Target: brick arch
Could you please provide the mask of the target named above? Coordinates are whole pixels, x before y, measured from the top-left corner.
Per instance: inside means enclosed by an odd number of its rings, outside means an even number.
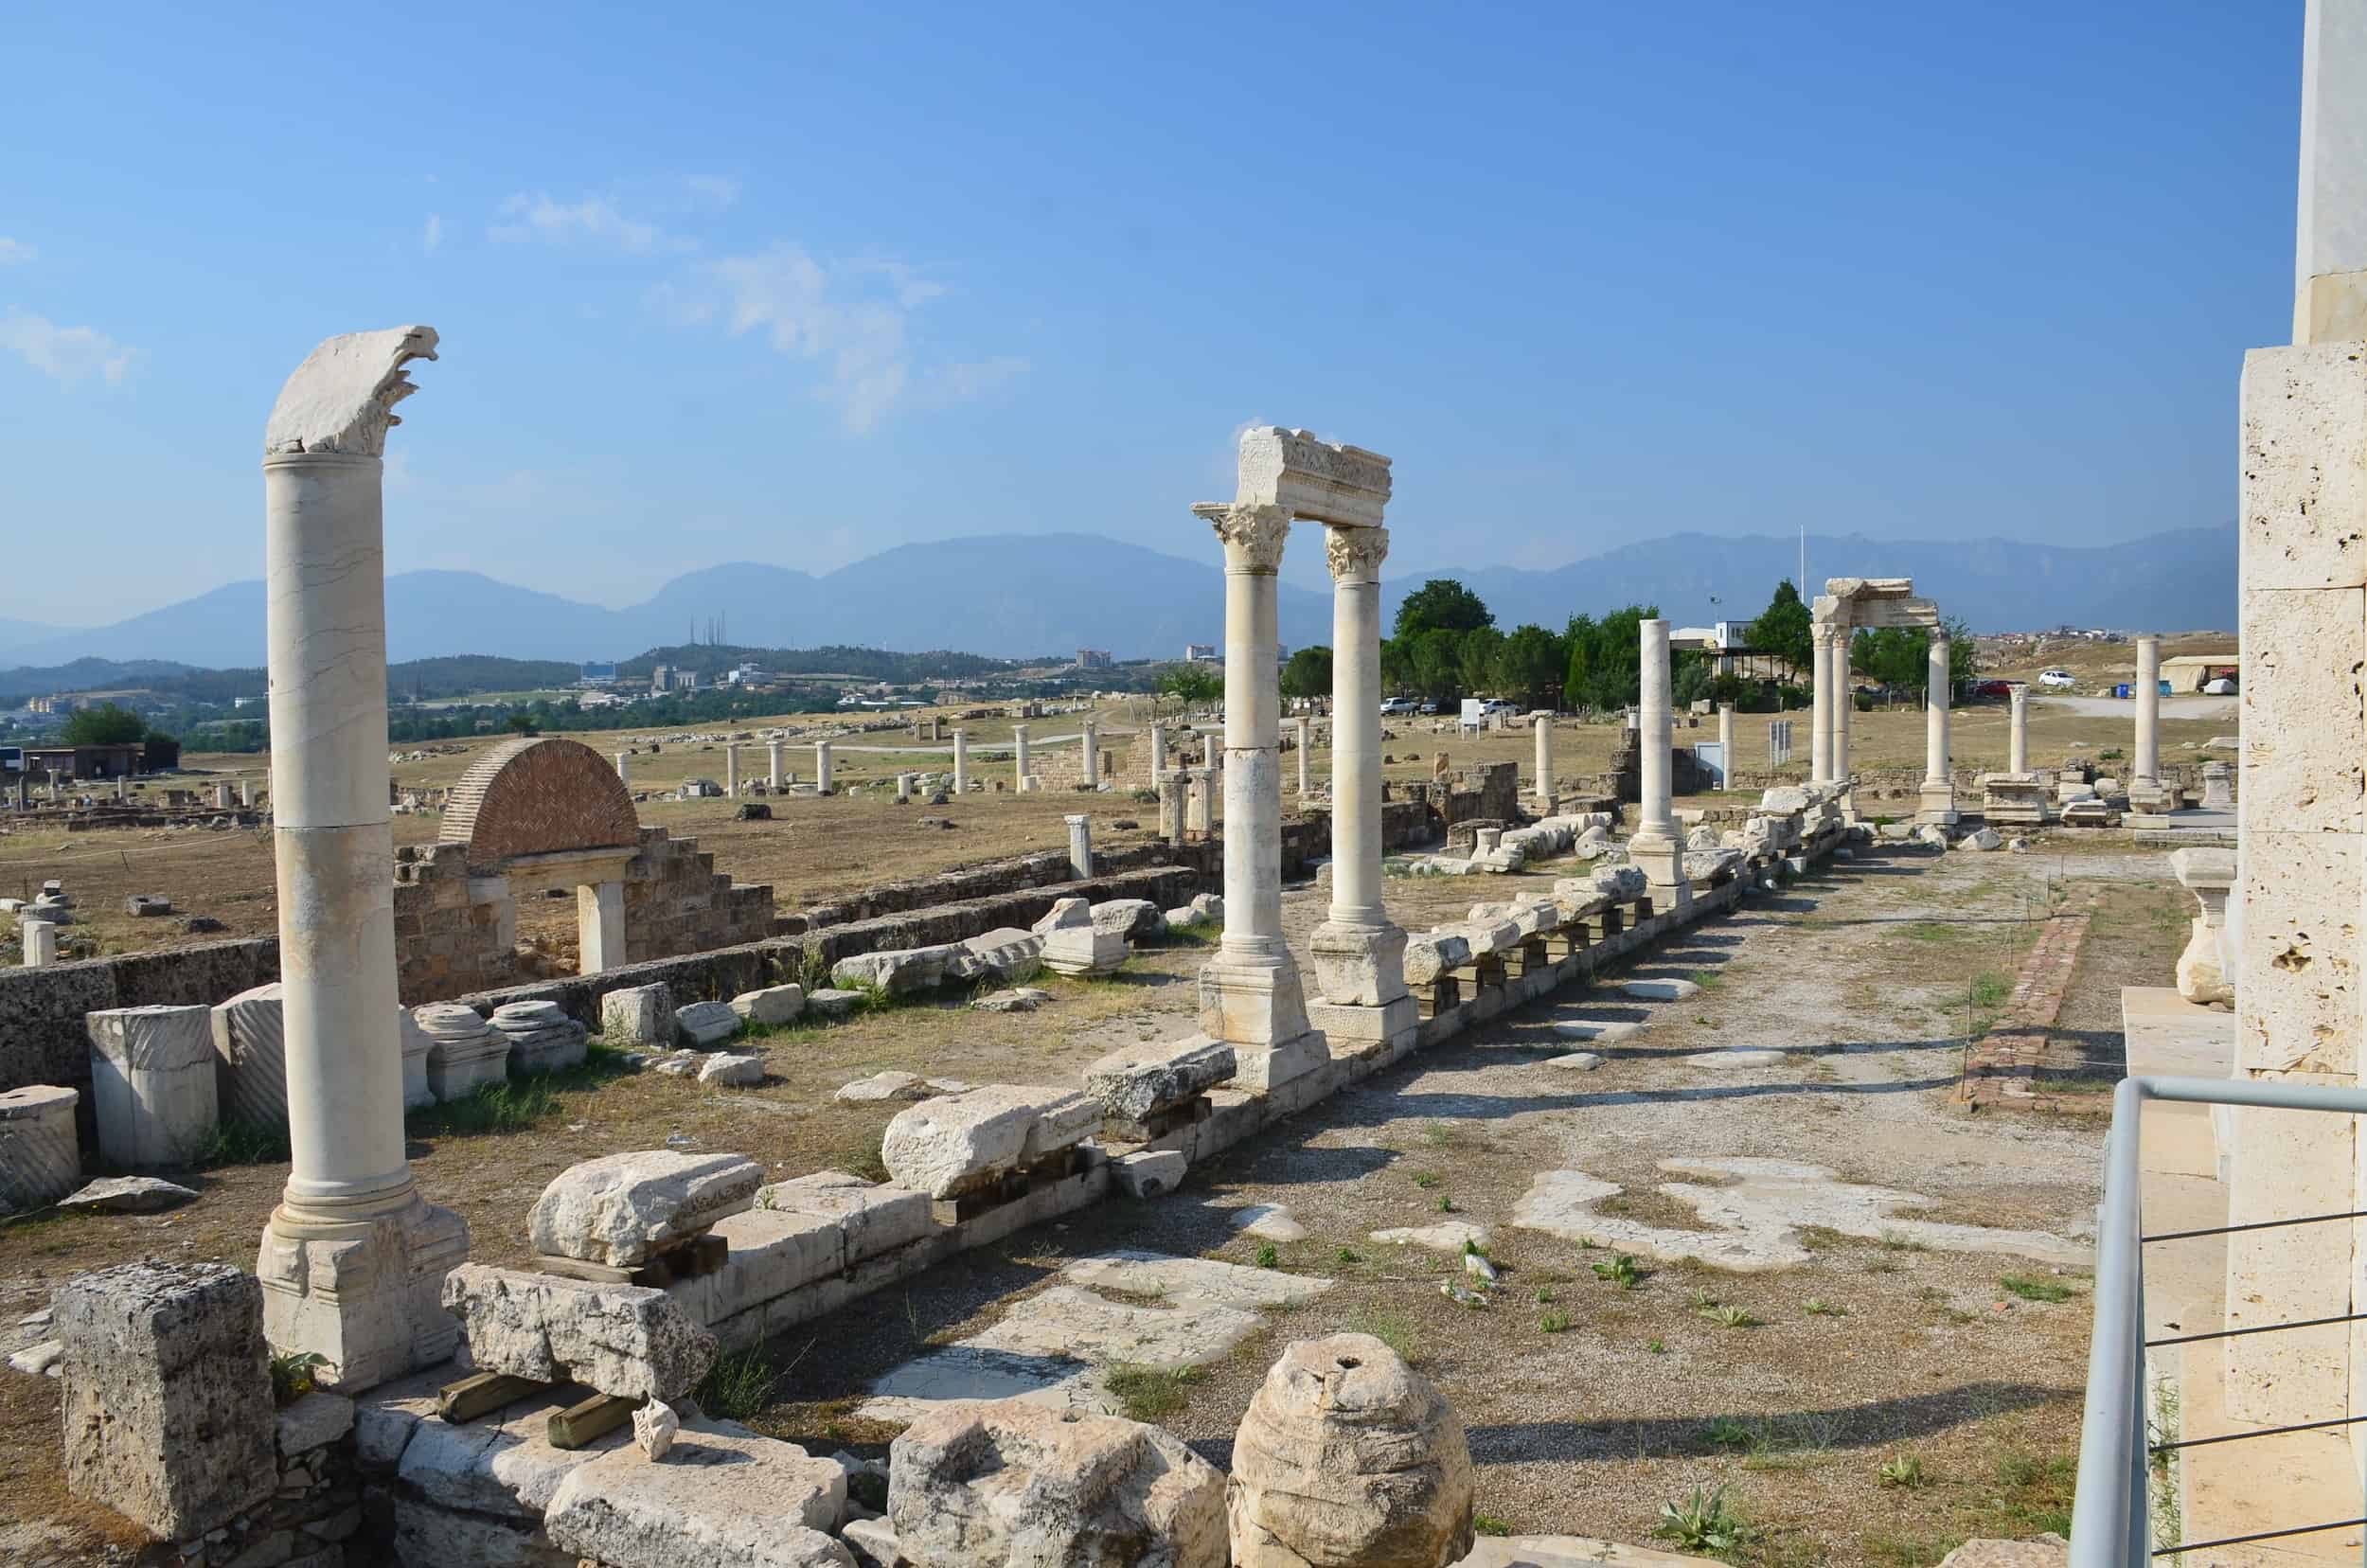
[[[638,841],[638,819],[628,789],[606,758],[580,742],[556,738],[523,738],[499,743],[471,765],[448,794],[438,841],[467,846],[471,870],[489,873],[513,857],[600,847],[632,848]]]

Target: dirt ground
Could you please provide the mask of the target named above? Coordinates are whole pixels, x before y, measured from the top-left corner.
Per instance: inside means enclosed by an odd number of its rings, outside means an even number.
[[[890,1434],[849,1414],[872,1380],[922,1347],[975,1333],[1073,1257],[1120,1245],[1258,1264],[1338,1280],[1154,1406],[1161,1418],[1219,1463],[1261,1372],[1286,1340],[1356,1327],[1398,1343],[1450,1396],[1471,1435],[1485,1516],[1508,1529],[1646,1539],[1664,1501],[1717,1487],[1752,1529],[1734,1560],[1775,1564],[1931,1564],[1966,1535],[2030,1535],[2064,1523],[2089,1315],[2082,1270],[1812,1231],[1807,1263],[1759,1274],[1644,1260],[1632,1289],[1594,1277],[1610,1254],[1508,1222],[1539,1172],[1579,1169],[1625,1189],[1601,1211],[1682,1230],[1703,1222],[1656,1188],[1663,1158],[1755,1156],[1807,1162],[1907,1194],[1899,1217],[2082,1235],[2095,1197],[2101,1128],[2088,1120],[1968,1116],[1948,1105],[1978,977],[2008,973],[2049,886],[2103,884],[2149,929],[2180,918],[2157,857],[2045,842],[2033,856],[1870,852],[1650,953],[1643,971],[1696,976],[1704,989],[1683,1003],[1628,1003],[1600,990],[1548,999],[1379,1076],[1197,1169],[1180,1195],[1148,1206],[1114,1202],[955,1262],[783,1338],[749,1363],[748,1419],[780,1436],[872,1452]],[[744,1149],[786,1175],[834,1166],[877,1176],[877,1136],[895,1108],[832,1105],[840,1084],[890,1065],[978,1081],[1060,1081],[1112,1046],[1187,1031],[1199,946],[1144,951],[1113,980],[1052,983],[1058,1000],[1035,1015],[978,1015],[952,998],[769,1037],[767,1083],[740,1092],[616,1072],[607,1058],[548,1088],[516,1090],[497,1110],[423,1112],[411,1126],[422,1189],[470,1219],[478,1258],[519,1259],[525,1211],[543,1184],[570,1162],[684,1136],[699,1148]],[[144,1254],[248,1263],[286,1166],[227,1165],[200,1174],[201,1203],[157,1217],[46,1217],[0,1226],[0,1337],[71,1272]],[[121,1528],[63,1497],[57,1470],[55,1383],[1,1373],[0,1518],[48,1521],[89,1547]],[[1486,1312],[1443,1298],[1450,1257],[1371,1242],[1371,1230],[1437,1221],[1441,1206],[1487,1227],[1505,1282]],[[1552,875],[1391,881],[1395,918],[1422,929]],[[1542,1066],[1567,1017],[1646,1023],[1592,1075]],[[1283,1203],[1309,1232],[1265,1258],[1228,1216],[1245,1203]],[[2127,964],[2082,965],[2066,1009],[2101,1008]],[[1727,1045],[1781,1050],[1774,1067],[1711,1070],[1682,1058]],[[1323,896],[1310,886],[1285,898],[1294,942],[1322,918]],[[1913,1481],[1884,1486],[1879,1467],[1910,1459]]]
[[[643,799],[640,819],[698,842],[736,882],[773,884],[776,908],[788,912],[873,883],[1067,844],[1063,816],[1078,807],[1075,793],[975,793],[943,808],[896,804],[891,794],[871,788],[828,798],[774,798],[773,821],[736,822],[736,801]],[[0,819],[0,894],[28,899],[44,880],[61,879],[79,899],[78,924],[63,932],[76,957],[144,950],[205,939],[182,933],[179,918],[136,918],[121,913],[129,894],[164,894],[178,911],[220,919],[228,937],[271,935],[277,922],[270,829],[130,829],[75,834]],[[1450,720],[1392,720],[1383,775],[1396,781],[1428,780],[1439,750],[1456,766],[1512,759],[1529,775],[1534,744],[1526,729],[1459,739]],[[951,770],[950,743],[925,747],[902,730],[843,738],[834,748],[834,781],[844,789],[890,782],[898,772]],[[2082,715],[2038,700],[2029,720],[2032,758],[2047,766],[2077,747],[2095,757],[2129,745],[2131,718]],[[1922,766],[1926,722],[1919,708],[1859,714],[1852,735],[1853,763],[1864,771]],[[634,791],[654,795],[695,776],[723,777],[721,741],[665,742],[631,762]],[[1952,719],[1952,754],[1960,770],[2002,769],[2007,764],[2006,704],[1993,701],[1959,708]],[[574,900],[522,902],[519,932],[564,968],[576,942]],[[1555,730],[1556,774],[1571,776],[1608,769],[1617,727],[1564,723]],[[1156,803],[1106,794],[1092,802],[1096,842],[1112,847],[1156,835]],[[394,768],[399,785],[448,786],[495,737]],[[2232,731],[2232,721],[2163,721],[2161,744],[2165,760],[2199,760],[2211,737]],[[1097,710],[1106,744],[1123,744],[1150,715],[1147,701],[1113,702]],[[1749,774],[1767,772],[1766,715],[1737,715],[1738,768]],[[265,758],[192,753],[184,766],[201,778],[259,775]],[[1081,715],[1061,715],[1030,723],[1038,746],[1074,746]],[[394,818],[397,846],[433,842],[441,823],[433,813]],[[810,782],[814,759],[810,740],[790,741],[783,766]],[[971,724],[973,752],[1008,742],[1006,722]],[[576,736],[608,756],[641,736],[624,730]],[[842,727],[808,715],[778,722],[801,737]],[[1007,780],[1010,762],[972,757],[976,777]],[[768,765],[762,744],[742,742],[741,765],[754,777]],[[1716,738],[1715,720],[1678,732],[1680,745]],[[1809,751],[1801,734],[1788,776],[1806,777]],[[1318,745],[1308,762],[1316,780],[1328,776],[1328,749]],[[922,815],[951,819],[951,830],[917,826]],[[773,724],[761,720],[736,733],[761,734]],[[1285,758],[1286,790],[1295,778],[1295,758]],[[0,917],[0,941],[12,938],[12,927]]]

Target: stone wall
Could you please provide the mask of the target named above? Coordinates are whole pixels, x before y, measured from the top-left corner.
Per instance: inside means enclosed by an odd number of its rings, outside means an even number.
[[[1072,877],[1067,851],[1063,848],[958,867],[930,876],[874,884],[838,900],[774,918],[771,935],[792,935],[887,915],[1066,882]],[[1219,877],[1220,864],[1213,846],[1197,843],[1179,849],[1156,842],[1115,848],[1095,847],[1095,867],[1104,875],[1154,865],[1184,864],[1209,879]]]
[[[278,941],[273,937],[223,941],[43,967],[0,969],[0,1091],[41,1083],[82,1088],[80,1112],[87,1130],[90,1101],[89,1044],[82,1019],[88,1011],[153,1005],[211,1006],[238,992],[279,978]]]
[[[466,843],[447,843],[396,850],[394,910],[399,997],[406,1005],[417,1005],[507,983],[517,977],[514,906],[503,878],[471,875]]]
[[[636,963],[754,941],[772,935],[774,924],[774,893],[768,884],[737,884],[715,869],[713,853],[699,851],[696,839],[673,840],[663,828],[644,827],[639,829],[639,848],[629,864],[625,884],[627,957]]]

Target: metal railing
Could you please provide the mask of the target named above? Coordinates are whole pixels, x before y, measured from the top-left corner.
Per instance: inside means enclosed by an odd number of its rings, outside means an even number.
[[[2367,1321],[2367,1312],[2145,1339],[2143,1250],[2145,1244],[2306,1224],[2353,1221],[2367,1215],[2353,1211],[2145,1236],[2142,1229],[2141,1113],[2148,1100],[2367,1115],[2367,1089],[2340,1089],[2264,1080],[2139,1076],[2117,1085],[2106,1151],[2106,1180],[2099,1216],[2092,1334],[2070,1548],[2071,1568],[2140,1568],[2155,1558],[2367,1524],[2367,1516],[2314,1522],[2241,1535],[2156,1546],[2150,1525],[2149,1481],[2153,1457],[2186,1449],[2305,1431],[2343,1427],[2367,1419],[2361,1415],[2153,1443],[2147,1437],[2145,1352],[2151,1348]]]

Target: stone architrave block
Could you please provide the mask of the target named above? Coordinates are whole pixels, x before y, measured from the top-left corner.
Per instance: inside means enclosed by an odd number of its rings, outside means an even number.
[[[726,1002],[703,1001],[690,1004],[676,1010],[675,1019],[677,1033],[683,1043],[693,1049],[709,1049],[737,1035],[744,1025],[741,1016]]]
[[[2246,353],[2242,376],[2239,515],[2243,584],[2248,591],[2345,589],[2367,585],[2367,361],[2350,342],[2257,348]]]
[[[281,984],[274,982],[240,992],[211,1008],[210,1027],[217,1060],[217,1106],[222,1118],[266,1128],[286,1124],[287,1114]]]
[[[274,1409],[259,1283],[252,1274],[220,1263],[118,1264],[73,1277],[54,1297],[54,1326],[62,1345],[62,1383],[66,1482],[72,1494],[112,1508],[169,1541],[191,1541],[269,1499],[278,1482]]]
[[[0,1092],[0,1215],[43,1207],[77,1189],[81,1184],[79,1138],[75,1111],[80,1096],[74,1088],[38,1085]]]
[[[1464,1427],[1445,1399],[1383,1343],[1369,1335],[1347,1333],[1292,1344],[1270,1370],[1237,1432],[1227,1502],[1234,1568],[1304,1568],[1309,1563],[1440,1565],[1462,1559],[1474,1541],[1474,1478]]]
[[[154,1006],[97,1011],[84,1015],[92,1048],[93,1105],[101,1157],[111,1164],[131,1169],[190,1165],[202,1154],[217,1125],[216,1062],[210,1009],[203,1007]]]
[[[955,953],[947,964],[946,978],[956,981],[973,980],[988,974],[1014,984],[1033,978],[1041,968],[1045,938],[1029,931],[1006,926],[958,943]]]
[[[731,1007],[751,1026],[771,1026],[792,1023],[804,1011],[805,992],[803,987],[793,983],[759,989],[737,994],[732,1000]]]
[[[837,1461],[811,1456],[796,1444],[762,1436],[730,1421],[692,1421],[676,1432],[660,1463],[649,1459],[638,1446],[620,1447],[569,1471],[551,1493],[543,1532],[560,1551],[612,1568],[852,1568],[854,1557],[829,1535],[846,1507],[847,1472]]]
[[[938,944],[911,949],[876,952],[841,958],[832,965],[831,979],[843,988],[868,983],[894,996],[911,995],[935,988],[945,978],[948,966],[963,950],[956,944]]]
[[[576,1381],[613,1397],[675,1399],[695,1386],[712,1364],[719,1348],[716,1337],[667,1291],[650,1287],[596,1283],[463,1262],[444,1277],[442,1305],[460,1320],[469,1363],[474,1369],[552,1382]]]
[[[989,1185],[1010,1171],[1033,1164],[1082,1140],[1100,1125],[1101,1106],[1074,1092],[1033,1086],[988,1085],[922,1102],[899,1114],[889,1124],[882,1140],[881,1158],[897,1185],[945,1200]]]
[[[851,1266],[922,1238],[934,1223],[928,1195],[890,1184],[874,1184],[842,1171],[828,1170],[769,1185],[757,1192],[757,1208],[778,1213],[803,1214],[829,1221],[839,1229],[843,1249],[841,1267]]]
[[[2367,596],[2358,589],[2269,593],[2248,589],[2242,596],[2241,704],[2245,822],[2280,831],[2360,832],[2367,825],[2361,769],[2367,766],[2367,705],[2363,705],[2360,670],[2367,668]]]
[[[667,1150],[623,1152],[579,1163],[552,1180],[532,1207],[527,1227],[536,1252],[619,1268],[636,1268],[660,1252],[702,1233],[723,1216],[748,1210],[764,1177],[761,1165],[737,1153],[695,1154]]]
[[[671,1047],[676,1037],[675,1011],[669,988],[662,983],[609,990],[600,997],[601,1032],[608,1044],[618,1047],[640,1046]]]
[[[890,1447],[888,1517],[904,1556],[930,1568],[975,1565],[1099,1564],[1109,1568],[1225,1568],[1224,1477],[1167,1432],[1123,1418],[1009,1399],[993,1402],[950,1404],[924,1413]]]
[[[1186,1104],[1233,1078],[1238,1065],[1236,1051],[1230,1043],[1196,1037],[1172,1045],[1126,1048],[1108,1054],[1086,1067],[1083,1076],[1086,1094],[1098,1102],[1108,1116],[1121,1121],[1143,1122],[1156,1114]]]
[[[845,1237],[836,1221],[806,1213],[772,1211],[760,1206],[719,1221],[710,1234],[723,1238],[729,1249],[721,1270],[675,1283],[668,1290],[701,1321],[712,1327],[813,1282],[844,1273]]]
[[[2359,904],[2356,898],[2329,902],[2326,888],[2358,888],[2362,869],[2361,838],[2354,834],[2247,829],[2240,852],[2243,907],[2236,951],[2237,1070],[2251,1074],[2314,1073],[2349,1075],[2355,1072],[2359,1024]]]

